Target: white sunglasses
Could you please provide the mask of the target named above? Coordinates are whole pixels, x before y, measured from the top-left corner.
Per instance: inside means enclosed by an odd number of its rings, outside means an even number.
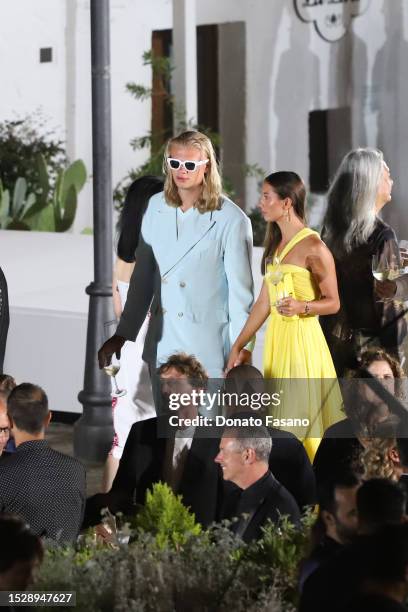
[[[184,167],[186,171],[191,172],[195,172],[198,167],[206,164],[209,160],[207,159],[199,161],[182,161],[178,159],[167,157],[167,162],[170,168],[177,171],[180,167]]]

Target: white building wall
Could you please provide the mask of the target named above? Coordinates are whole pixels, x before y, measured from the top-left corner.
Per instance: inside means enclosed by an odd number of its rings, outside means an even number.
[[[308,179],[308,114],[310,110],[333,108],[350,105],[353,110],[353,145],[381,146],[395,176],[394,203],[389,209],[390,218],[408,237],[408,220],[404,221],[404,200],[408,187],[408,173],[404,170],[408,150],[407,92],[407,26],[408,12],[403,0],[370,0],[366,13],[354,19],[346,36],[340,41],[328,43],[318,35],[312,23],[304,23],[296,16],[292,0],[206,0],[196,2],[197,24],[245,21],[247,46],[246,65],[246,160],[248,164],[258,163],[266,172],[289,167]],[[90,45],[89,0],[16,0],[0,3],[0,65],[3,86],[0,102],[0,119],[11,118],[41,108],[51,127],[66,137],[69,156],[83,158],[90,172],[92,167],[91,146]],[[172,0],[111,0],[112,131],[113,143],[113,185],[117,183],[129,169],[143,162],[145,152],[133,152],[128,141],[150,130],[151,101],[137,102],[124,89],[129,80],[151,86],[151,68],[142,65],[141,58],[144,51],[150,48],[152,30],[172,28]],[[92,191],[89,183],[81,196],[75,227],[77,232],[92,224]],[[247,179],[247,207],[251,207],[257,200],[256,179]],[[53,46],[54,58],[51,64],[39,64],[39,47]]]

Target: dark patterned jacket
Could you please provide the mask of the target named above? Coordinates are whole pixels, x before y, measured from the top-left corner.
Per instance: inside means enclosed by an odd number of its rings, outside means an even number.
[[[76,459],[51,449],[45,440],[35,440],[21,443],[14,453],[0,462],[0,512],[18,514],[28,523],[35,534],[62,542],[75,541],[81,527],[86,497],[86,478],[84,466]]]

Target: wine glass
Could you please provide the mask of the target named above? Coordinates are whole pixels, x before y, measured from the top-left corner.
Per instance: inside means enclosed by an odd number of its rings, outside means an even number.
[[[283,280],[284,276],[282,271],[279,266],[280,266],[279,260],[277,258],[267,257],[265,260],[265,279],[272,283],[276,287]],[[272,270],[268,270],[268,265],[273,265],[276,267]],[[280,298],[270,306],[276,306],[281,298]]]
[[[116,376],[120,370],[120,363],[115,354],[112,356],[110,364],[103,367],[104,371],[107,375],[111,377],[113,385],[112,392],[111,393],[112,397],[121,397],[125,396],[127,392],[126,389],[120,389],[117,382]],[[105,341],[112,337],[116,330],[117,324],[117,320],[112,320],[114,321],[109,321],[104,324],[104,335]]]
[[[403,274],[408,273],[408,240],[400,240],[399,243],[399,247],[401,263],[400,273]]]
[[[381,282],[390,278],[391,272],[392,270],[389,262],[387,256],[383,255],[375,254],[372,257],[372,273],[375,279]]]

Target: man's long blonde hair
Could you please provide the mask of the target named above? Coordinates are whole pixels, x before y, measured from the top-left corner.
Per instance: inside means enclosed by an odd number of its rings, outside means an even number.
[[[165,175],[164,195],[167,203],[174,207],[178,207],[182,204],[177,187],[174,182],[171,171],[168,167],[167,163],[167,159],[170,155],[170,149],[172,145],[187,146],[191,146],[195,147],[203,154],[204,158],[209,160],[207,164],[207,171],[203,180],[203,187],[201,196],[194,206],[202,213],[218,209],[220,205],[220,200],[222,193],[222,185],[217,163],[212,143],[207,136],[197,131],[186,131],[177,136],[170,139],[166,146],[163,163],[163,171]]]

